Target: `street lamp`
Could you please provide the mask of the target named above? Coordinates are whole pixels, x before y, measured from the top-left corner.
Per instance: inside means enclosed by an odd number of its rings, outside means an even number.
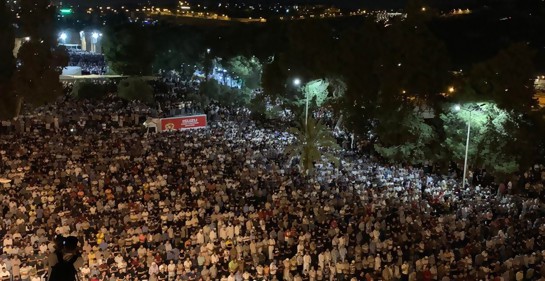
[[[466,187],[465,186],[466,175],[467,171],[468,154],[470,135],[472,114],[472,112],[476,110],[480,110],[484,104],[479,104],[472,110],[463,109],[469,112],[469,119],[467,122],[467,133],[465,149],[464,166],[462,178],[462,188]],[[463,108],[458,104],[457,103],[454,107],[454,111],[458,112],[462,110]]]
[[[308,116],[309,102],[309,98],[308,93],[305,92],[305,100],[306,98],[305,107],[305,127],[307,126],[308,122]],[[298,78],[294,78],[293,81],[293,85],[297,87],[300,87],[301,83],[301,80]]]
[[[63,33],[60,33],[59,38],[63,43],[64,44],[65,44],[68,37],[68,36],[65,32],[61,32]]]

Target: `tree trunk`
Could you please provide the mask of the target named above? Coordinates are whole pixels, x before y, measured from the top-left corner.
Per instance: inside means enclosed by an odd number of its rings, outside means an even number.
[[[342,126],[343,118],[342,111],[338,120],[335,125],[335,127],[336,129],[341,127]]]
[[[20,96],[18,96],[17,99],[16,109],[15,113],[15,117],[19,117],[20,114],[22,110],[22,106],[23,104],[24,98]]]

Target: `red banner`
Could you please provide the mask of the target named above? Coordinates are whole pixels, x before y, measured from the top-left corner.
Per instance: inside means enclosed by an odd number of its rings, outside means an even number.
[[[196,115],[192,116],[177,117],[169,118],[165,118],[161,119],[161,130],[164,131],[182,130],[186,129],[190,129],[205,128],[207,125],[207,119],[206,115]]]

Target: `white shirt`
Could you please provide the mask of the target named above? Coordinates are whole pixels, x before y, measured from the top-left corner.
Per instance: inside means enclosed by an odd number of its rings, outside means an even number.
[[[2,270],[1,272],[0,270],[0,278],[3,279],[9,280],[10,275],[11,276],[10,272],[6,270]]]

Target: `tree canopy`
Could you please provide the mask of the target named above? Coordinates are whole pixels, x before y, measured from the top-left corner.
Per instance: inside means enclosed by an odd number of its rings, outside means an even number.
[[[149,28],[133,23],[114,26],[108,26],[105,30],[102,42],[102,49],[111,69],[114,73],[125,75],[148,75],[152,74],[152,67],[155,56],[154,45]]]
[[[72,91],[72,95],[80,99],[99,99],[105,97],[107,94],[107,89],[106,85],[98,84],[100,83],[86,82],[76,82],[73,87]]]
[[[15,70],[15,60],[13,52],[15,45],[14,31],[12,23],[13,16],[6,4],[6,1],[1,1],[0,6],[0,38],[3,38],[0,41],[0,112],[0,118],[8,118],[15,115],[15,99],[11,92],[11,82],[13,74]]]
[[[226,64],[226,68],[229,74],[236,79],[240,79],[243,83],[242,87],[253,90],[260,87],[262,66],[258,58],[254,57],[255,56],[249,57],[239,55],[227,60]]]
[[[16,114],[19,114],[23,101],[32,106],[39,106],[51,101],[63,94],[63,88],[60,82],[59,77],[62,72],[62,68],[68,64],[68,56],[65,48],[57,44],[57,39],[55,36],[56,24],[55,26],[56,11],[55,6],[50,5],[49,1],[45,0],[22,0],[20,13],[22,28],[30,40],[23,43],[19,51],[17,59],[19,64],[14,74],[13,83],[14,94],[17,100],[16,110]]]
[[[302,170],[308,173],[312,173],[314,169],[314,165],[321,162],[324,162],[322,158],[327,159],[325,162],[333,163],[339,168],[339,161],[333,152],[335,149],[339,149],[339,147],[332,135],[330,130],[321,122],[311,117],[309,117],[307,122],[303,119],[298,127],[289,129],[289,131],[295,138],[294,143],[286,148],[286,154],[291,157],[299,157],[299,164]]]
[[[470,133],[468,157],[470,165],[474,167],[483,167],[488,169],[497,173],[506,174],[514,172],[518,170],[519,156],[514,151],[508,148],[516,143],[511,133],[519,127],[517,117],[492,103],[483,103],[479,104],[470,104],[462,105],[460,111],[450,110],[441,115],[441,118],[444,123],[446,137],[443,145],[448,151],[451,159],[460,161],[464,159],[467,127],[469,123],[471,128]]]
[[[197,28],[190,28],[183,26],[178,27],[170,26],[162,26],[153,29],[151,36],[153,40],[155,55],[153,63],[153,71],[156,72],[160,70],[174,70],[180,72],[185,78],[190,78],[196,68],[202,62],[198,59],[204,51],[204,39],[202,34]]]
[[[154,100],[153,90],[151,86],[147,82],[140,78],[132,77],[122,80],[118,85],[117,93],[119,97],[129,101],[140,101],[146,103],[152,103]]]
[[[0,65],[0,85],[7,86],[15,70],[15,60],[13,52],[15,45],[14,29],[13,27],[12,20],[13,16],[7,6],[5,1],[0,2],[0,38],[3,38],[0,41],[0,61],[2,62]]]
[[[502,50],[494,57],[486,61],[475,64],[470,73],[468,79],[469,93],[465,93],[468,100],[489,101],[493,101],[500,107],[507,110],[515,110],[521,112],[525,112],[530,110],[536,105],[534,84],[535,70],[533,61],[535,53],[527,44],[521,43],[516,43]]]

